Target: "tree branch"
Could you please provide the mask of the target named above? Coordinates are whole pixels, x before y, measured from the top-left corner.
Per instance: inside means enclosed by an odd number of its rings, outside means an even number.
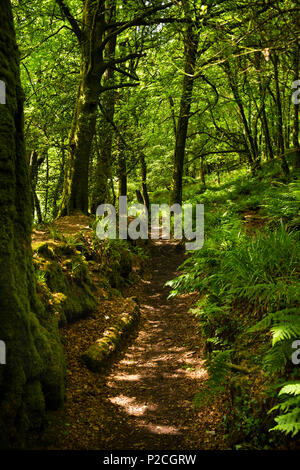
[[[81,42],[82,38],[82,32],[79,26],[77,21],[72,14],[68,6],[64,4],[64,0],[55,0],[59,7],[63,15],[64,16],[65,16],[69,23],[71,27],[79,42]]]
[[[130,87],[135,87],[139,85],[139,83],[119,83],[121,84],[110,85],[112,86],[101,87],[101,93],[107,91],[121,88]]]
[[[110,68],[121,74],[122,74],[127,77],[133,80],[139,81],[140,80],[138,76],[129,72],[126,70],[121,69],[112,65],[110,65]]]
[[[136,17],[129,21],[118,27],[106,36],[106,37],[102,42],[101,47],[103,50],[105,46],[109,40],[113,37],[118,35],[130,27],[139,25],[141,21],[155,13],[159,11],[164,10],[173,6],[174,6],[174,2],[171,2],[164,5],[156,6],[158,7],[149,8],[141,15]],[[60,1],[62,0],[58,0],[56,1]]]
[[[128,54],[128,55],[122,58],[113,58],[107,61],[105,61],[105,64],[107,68],[112,67],[113,65],[122,63],[127,62],[127,61],[132,59],[139,58],[146,56],[146,55],[144,52],[143,54],[137,53],[131,53],[133,54]]]
[[[246,153],[245,149],[237,149],[235,150],[231,150],[213,151],[207,152],[200,154],[198,154],[193,158],[185,163],[185,166],[186,165],[192,162],[201,156],[213,155],[217,154],[232,153]]]

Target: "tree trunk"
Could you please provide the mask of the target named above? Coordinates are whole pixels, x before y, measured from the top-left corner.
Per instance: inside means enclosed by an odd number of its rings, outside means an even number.
[[[276,53],[273,53],[272,58],[274,69],[274,75],[276,94],[277,116],[277,126],[278,148],[281,160],[281,164],[283,172],[284,172],[285,176],[289,176],[289,168],[285,156],[284,134],[283,131],[283,121],[282,108],[280,92],[279,83],[278,61],[278,57]]]
[[[140,151],[141,174],[142,180],[142,192],[144,204],[147,208],[148,210],[150,206],[149,196],[148,194],[147,181],[147,166],[144,153]]]
[[[245,133],[247,141],[247,144],[249,151],[247,154],[249,165],[254,173],[260,166],[258,155],[257,147],[251,131],[251,127],[247,120],[242,100],[239,92],[238,85],[234,76],[231,68],[229,62],[224,62],[224,69],[228,78],[228,81],[239,110]]]
[[[176,138],[177,128],[176,123],[175,108],[174,101],[171,95],[168,98],[170,106],[172,122],[173,124],[174,135]]]
[[[185,149],[192,97],[195,69],[197,58],[199,35],[194,24],[189,21],[186,32],[184,35],[184,49],[185,65],[179,116],[176,128],[176,134],[173,171],[171,188],[170,203],[173,204],[175,203],[182,204],[182,182],[185,153]],[[186,0],[183,3],[186,18],[191,19],[190,8]]]
[[[117,150],[118,156],[118,196],[126,196],[127,194],[127,172],[126,155],[125,150],[123,144],[118,136],[117,140],[118,152]]]
[[[199,173],[200,179],[204,187],[206,186],[205,176],[204,165],[204,160],[203,156],[200,156],[200,164]]]
[[[268,157],[268,159],[273,160],[274,158],[273,150],[270,136],[269,127],[266,112],[264,103],[263,106],[261,118],[263,129],[265,140]]]
[[[89,199],[88,195],[89,175],[89,164],[93,138],[95,133],[97,110],[101,89],[101,79],[106,69],[111,65],[104,58],[105,45],[115,36],[144,20],[159,11],[163,10],[170,5],[159,4],[151,8],[146,8],[137,18],[126,21],[120,26],[112,25],[108,26],[105,20],[105,15],[115,4],[115,0],[108,1],[102,0],[84,0],[82,19],[80,24],[73,15],[64,0],[56,0],[63,14],[67,19],[80,44],[81,58],[80,80],[71,130],[69,136],[69,150],[67,159],[62,201],[59,213],[59,217],[78,210],[84,213],[88,213]],[[128,58],[117,58],[118,63],[126,62]],[[140,57],[139,53],[130,55],[130,58]]]
[[[136,191],[136,196],[138,203],[143,205],[144,204],[144,200],[142,194],[140,190],[136,190],[135,193]]]
[[[72,212],[78,210],[84,213],[88,213],[89,160],[93,138],[95,132],[97,109],[99,98],[101,91],[101,78],[106,68],[104,61],[101,45],[105,29],[105,12],[104,2],[94,2],[91,0],[86,0],[83,11],[82,26],[82,36],[80,44],[81,48],[81,78],[79,86],[72,125],[69,137],[69,150],[67,158],[62,202],[59,214],[61,216]]]
[[[32,260],[31,243],[32,208],[31,203],[31,186],[28,160],[25,153],[23,126],[23,94],[20,83],[19,62],[19,55],[16,44],[11,5],[10,0],[2,0],[0,20],[0,79],[6,83],[7,97],[5,105],[0,105],[0,271],[0,339],[6,345],[6,364],[0,364],[0,448],[21,447],[29,427],[41,427],[44,421],[46,404],[55,407],[61,403],[63,397],[64,379],[63,357],[56,320],[47,317],[36,297]],[[44,321],[49,329],[50,334],[42,324]]]
[[[300,156],[299,133],[299,104],[294,99],[293,108],[293,125],[292,140],[296,155],[295,156],[295,167],[300,169]],[[294,60],[293,68],[294,70],[294,81],[299,80],[299,54],[300,48],[298,43],[295,47]]]
[[[44,211],[44,218],[46,221],[48,209],[48,205],[49,187],[49,162],[48,151],[46,151],[46,186],[45,192]]]
[[[58,201],[61,195],[61,189],[63,186],[64,181],[65,163],[66,158],[65,157],[65,151],[64,144],[62,141],[61,156],[62,158],[60,164],[60,168],[59,177],[58,177],[54,192],[53,198],[53,202],[52,217],[55,219],[57,216],[59,209],[58,205]]]
[[[101,97],[101,104],[102,116],[101,120],[100,131],[97,137],[97,158],[94,183],[93,187],[92,204],[92,212],[95,213],[98,206],[108,202],[109,190],[109,181],[112,172],[111,165],[112,142],[114,130],[111,124],[113,122],[115,106],[115,90],[106,90]],[[107,60],[115,58],[116,40],[116,36],[114,36],[108,42],[105,49],[105,57]],[[104,72],[102,86],[105,87],[114,85],[114,68],[109,68]],[[112,0],[107,19],[108,23],[115,21],[116,15],[116,2]]]
[[[42,224],[43,220],[41,208],[39,200],[35,189],[33,189],[34,207],[35,211],[37,216],[38,224]]]
[[[32,189],[32,200],[33,216],[34,216],[36,211],[36,213],[39,225],[40,224],[41,224],[43,220],[40,204],[38,197],[36,193],[36,188],[38,180],[38,175],[39,167],[43,162],[45,158],[43,157],[38,158],[38,154],[35,150],[30,153],[30,173]]]
[[[262,74],[260,63],[262,59],[257,57],[256,67],[257,66],[259,70],[258,77],[259,86],[259,90],[261,101],[261,113],[260,118],[262,125],[265,142],[266,146],[267,156],[267,160],[273,160],[274,156],[271,139],[268,120],[266,110],[266,96],[267,82],[263,83],[261,78]]]

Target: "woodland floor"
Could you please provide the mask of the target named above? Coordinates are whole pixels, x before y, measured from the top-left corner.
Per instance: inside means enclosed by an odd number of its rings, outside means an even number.
[[[202,360],[200,339],[197,333],[197,324],[189,310],[195,300],[195,295],[184,295],[168,300],[169,288],[163,285],[177,275],[177,269],[184,259],[184,248],[172,241],[158,241],[152,244],[148,265],[141,281],[126,292],[127,296],[135,296],[139,299],[141,310],[141,319],[135,334],[121,355],[105,373],[92,373],[79,360],[80,353],[99,335],[97,317],[109,318],[109,301],[99,301],[99,310],[90,318],[81,320],[61,330],[68,368],[67,397],[64,410],[51,414],[48,431],[39,438],[40,445],[48,449],[104,449],[108,450],[139,449],[143,450],[226,449],[222,424],[222,404],[220,398],[202,410],[193,408],[193,398],[208,378]],[[114,305],[117,310],[125,299],[118,299]]]

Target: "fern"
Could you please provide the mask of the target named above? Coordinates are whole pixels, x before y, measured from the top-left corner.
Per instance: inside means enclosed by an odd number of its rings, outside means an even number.
[[[293,438],[300,430],[300,396],[299,398],[291,403],[285,402],[284,409],[293,410],[288,411],[283,414],[281,414],[275,418],[277,425],[270,429],[270,431],[280,431],[286,434],[292,433],[291,434]]]
[[[204,404],[215,395],[226,389],[230,351],[235,360],[249,359],[249,353],[241,351],[240,340],[244,346],[250,343],[259,344],[258,354],[252,361],[265,371],[264,375],[270,386],[270,394],[275,397],[271,390],[277,382],[294,378],[295,382],[285,385],[280,391],[278,397],[278,405],[271,410],[277,412],[275,430],[294,435],[299,432],[300,398],[297,382],[299,371],[291,368],[292,341],[300,338],[300,313],[299,309],[300,287],[299,275],[300,257],[300,237],[298,231],[291,232],[292,223],[287,223],[291,217],[296,220],[299,208],[298,195],[299,185],[279,185],[274,192],[274,187],[266,188],[264,184],[259,188],[264,198],[259,199],[249,191],[257,182],[240,180],[230,195],[230,188],[222,188],[218,193],[208,190],[202,195],[200,202],[222,202],[227,193],[227,210],[215,210],[206,217],[206,230],[209,235],[202,250],[194,253],[190,257],[180,268],[183,272],[180,276],[167,284],[172,288],[171,296],[179,293],[198,291],[201,296],[200,300],[192,311],[199,323],[199,329],[208,353],[207,365],[209,376],[206,386],[195,398],[195,404],[199,406]],[[275,230],[267,232],[260,231],[255,237],[246,236],[236,215],[252,205],[260,206]],[[230,202],[243,194],[243,203],[234,205]],[[212,348],[219,350],[211,353]]]
[[[210,356],[205,362],[205,366],[207,369],[209,375],[209,379],[207,380],[205,389],[195,395],[193,402],[195,407],[200,408],[204,406],[216,396],[225,391],[226,386],[228,383],[229,366],[231,353],[231,350],[227,350],[223,351],[214,351]]]

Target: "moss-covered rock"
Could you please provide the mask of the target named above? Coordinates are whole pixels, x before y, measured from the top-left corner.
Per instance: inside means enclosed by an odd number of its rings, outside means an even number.
[[[102,369],[112,357],[116,351],[118,351],[132,329],[139,319],[140,313],[139,307],[134,298],[126,299],[126,311],[119,318],[115,325],[104,332],[102,337],[100,338],[83,353],[81,357],[82,362],[91,370],[95,372],[103,370]]]
[[[59,324],[64,324],[90,313],[95,309],[97,302],[95,297],[92,291],[94,287],[88,272],[88,265],[83,256],[73,247],[68,247],[64,244],[61,244],[49,246],[49,242],[38,247],[35,254],[34,263],[38,277],[42,274],[42,278],[38,284],[38,291],[41,300],[48,310],[53,312],[58,316]]]

